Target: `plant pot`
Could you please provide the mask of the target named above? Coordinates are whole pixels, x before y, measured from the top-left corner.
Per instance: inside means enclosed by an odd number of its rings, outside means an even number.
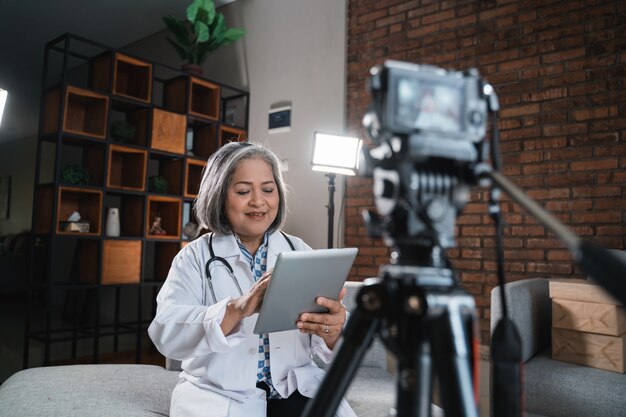
[[[203,75],[203,67],[199,65],[195,64],[185,64],[181,65],[181,70],[188,74],[188,75],[201,76]]]

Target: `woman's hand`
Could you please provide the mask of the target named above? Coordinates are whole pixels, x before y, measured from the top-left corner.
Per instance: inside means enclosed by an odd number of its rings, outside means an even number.
[[[316,303],[321,306],[325,307],[329,309],[329,313],[305,313],[301,314],[296,324],[300,331],[304,333],[315,334],[321,337],[329,348],[332,349],[341,335],[346,319],[346,310],[341,301],[345,295],[347,289],[343,288],[340,293],[337,300],[334,300],[322,297],[317,298]]]
[[[263,275],[251,288],[247,293],[240,297],[230,301],[227,305],[226,312],[221,324],[222,331],[226,336],[232,332],[242,319],[251,315],[259,311],[267,288],[271,279],[272,269]]]

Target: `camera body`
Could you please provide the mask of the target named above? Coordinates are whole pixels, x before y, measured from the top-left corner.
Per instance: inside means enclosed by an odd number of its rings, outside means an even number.
[[[483,91],[484,84],[474,68],[464,72],[446,70],[438,67],[395,61],[386,61],[382,66],[374,67],[371,72],[370,87],[374,102],[374,115],[377,119],[380,132],[372,137],[377,144],[390,136],[410,136],[409,155],[422,160],[429,157],[435,157],[460,161],[476,161],[480,156],[475,152],[477,147],[485,138],[488,115],[488,107],[487,98]]]
[[[374,194],[377,211],[381,218],[370,212],[366,217],[371,236],[383,236],[390,246],[408,247],[445,248],[455,246],[454,226],[457,215],[468,201],[469,185],[477,182],[478,174],[488,158],[488,147],[485,141],[489,111],[493,110],[495,97],[491,87],[483,81],[475,69],[463,72],[451,71],[432,66],[387,60],[383,65],[372,68],[369,87],[373,98],[372,106],[363,119],[363,125],[376,146],[370,149],[363,149],[361,172],[374,177]]]

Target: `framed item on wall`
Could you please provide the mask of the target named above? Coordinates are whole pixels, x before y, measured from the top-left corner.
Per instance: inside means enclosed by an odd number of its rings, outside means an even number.
[[[10,206],[11,184],[11,176],[6,175],[4,176],[0,176],[0,220],[5,220],[9,219],[10,211]]]

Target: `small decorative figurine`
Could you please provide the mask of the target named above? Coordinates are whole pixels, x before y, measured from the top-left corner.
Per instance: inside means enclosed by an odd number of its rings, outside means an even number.
[[[149,231],[150,234],[160,236],[165,235],[168,233],[161,226],[161,217],[157,216],[154,221]]]

